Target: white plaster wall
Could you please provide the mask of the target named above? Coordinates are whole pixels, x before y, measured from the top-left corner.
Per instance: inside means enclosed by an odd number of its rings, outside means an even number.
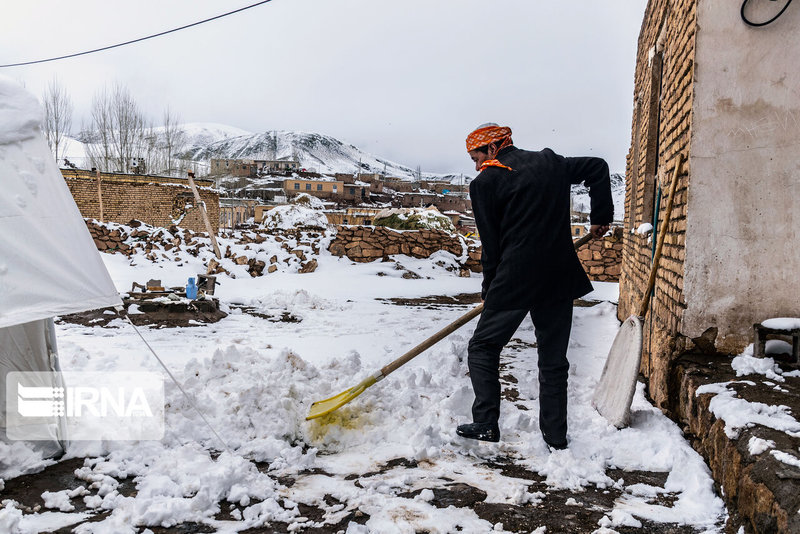
[[[690,161],[691,176],[688,195],[684,292],[686,306],[681,328],[682,334],[695,338],[711,327],[719,328],[717,345],[721,350],[738,351],[751,341],[753,323],[775,316],[800,316],[800,183],[800,5],[792,4],[777,22],[762,28],[750,28],[739,18],[740,1],[698,0],[694,101]],[[766,8],[783,6],[783,0],[761,3]]]

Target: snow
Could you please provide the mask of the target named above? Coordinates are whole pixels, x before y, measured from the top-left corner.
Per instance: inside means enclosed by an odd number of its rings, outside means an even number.
[[[771,440],[766,440],[752,435],[748,443],[748,450],[750,455],[755,456],[759,455],[768,450],[775,447],[775,442]]]
[[[794,455],[787,453],[783,451],[774,450],[769,453],[781,462],[794,467],[800,468],[800,458]]]
[[[323,211],[297,204],[289,204],[275,207],[265,213],[262,226],[270,230],[283,229],[287,230],[300,227],[305,228],[326,228],[328,225],[328,221]]]
[[[746,352],[731,359],[731,367],[736,373],[737,377],[755,374],[765,375],[768,379],[783,382],[786,381],[782,375],[782,371],[772,358],[767,357],[761,358],[756,358]],[[752,345],[750,349],[752,352]]]
[[[741,429],[759,425],[785,432],[800,433],[800,423],[792,416],[788,407],[783,405],[769,405],[758,402],[750,402],[738,397],[736,391],[726,387],[736,382],[726,382],[724,383],[707,384],[697,388],[696,395],[711,393],[715,394],[709,405],[709,410],[718,418],[725,421],[725,434],[732,439],[737,439]],[[744,382],[754,386],[754,382]]]
[[[252,279],[244,266],[223,263],[237,278],[221,275],[216,294],[231,314],[217,323],[185,328],[140,328],[144,335],[232,451],[228,453],[173,383],[165,382],[166,434],[162,442],[75,442],[67,457],[87,457],[77,475],[96,496],[74,496],[57,487],[48,489],[51,506],[65,510],[79,497],[92,509],[110,510],[112,514],[90,527],[96,532],[129,532],[132,525],[171,526],[188,521],[202,522],[227,533],[282,520],[295,528],[315,524],[301,515],[299,503],[323,508],[326,521],[335,523],[357,509],[370,516],[364,527],[351,523],[346,532],[485,532],[504,528],[487,522],[468,509],[433,507],[431,489],[449,482],[469,484],[486,492],[488,503],[535,504],[545,496],[528,490],[528,483],[485,466],[488,460],[502,456],[545,477],[550,488],[579,490],[587,486],[611,487],[618,483],[606,474],[607,468],[669,472],[665,489],[676,496],[672,506],[653,505],[648,491],[625,493],[597,531],[638,524],[643,519],[715,529],[725,512],[707,467],[684,439],[679,428],[645,400],[642,384],[635,393],[631,426],[618,431],[591,408],[591,398],[619,324],[616,311],[617,284],[595,284],[597,306],[575,309],[570,344],[569,449],[550,453],[538,430],[538,374],[533,347],[513,352],[507,370],[517,378],[518,401],[501,403],[500,444],[467,441],[455,436],[455,425],[471,420],[472,390],[466,372],[466,347],[476,320],[439,343],[328,417],[305,421],[310,403],[344,391],[465,313],[469,307],[401,307],[379,299],[480,292],[480,276],[462,278],[429,260],[395,256],[393,262],[358,264],[328,255],[322,247],[317,271],[302,275],[287,269]],[[118,320],[104,328],[58,323],[57,329],[63,371],[162,371],[131,327]],[[101,255],[118,289],[127,290],[132,282],[160,278],[166,286],[178,285],[201,270],[202,261],[182,252],[172,260],[147,261],[141,256]],[[0,530],[11,532],[24,521],[37,526],[46,519],[7,507],[0,511]],[[244,305],[265,314],[286,312],[301,319],[300,323],[271,322],[245,312]],[[523,344],[535,342],[533,326],[527,318],[515,335]],[[416,466],[377,469],[396,457],[416,460]],[[137,492],[123,496],[118,479],[133,479]],[[420,279],[402,279],[395,263],[420,275]],[[241,255],[244,247],[222,238],[219,245]],[[216,513],[237,505],[230,521],[215,520]],[[282,250],[266,242],[259,258]],[[400,497],[399,493],[421,490],[417,499]],[[279,477],[295,478],[293,486],[280,483]],[[327,494],[345,505],[326,503]],[[76,532],[89,532],[87,524]]]
[[[640,235],[644,235],[650,233],[653,229],[653,225],[650,223],[642,223],[638,227],[637,226],[636,233]]]
[[[762,326],[767,328],[779,330],[791,330],[800,329],[800,318],[779,317],[766,320],[761,323]]]

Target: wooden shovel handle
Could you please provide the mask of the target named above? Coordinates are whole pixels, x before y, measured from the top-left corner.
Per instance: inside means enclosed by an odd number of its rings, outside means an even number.
[[[385,377],[415,357],[463,326],[470,321],[482,313],[484,307],[483,302],[455,321],[410,350],[399,358],[388,364],[381,369],[381,376]],[[576,250],[586,243],[591,240],[593,236],[589,233],[573,243]]]
[[[484,305],[483,302],[458,319],[410,350],[399,358],[383,367],[381,370],[382,377],[386,376],[455,331],[479,315],[483,312]]]
[[[638,311],[638,317],[644,317],[648,309],[651,293],[654,287],[659,263],[665,238],[667,228],[670,218],[674,200],[676,187],[682,168],[684,156],[679,154],[677,163],[675,167],[669,191],[668,203],[664,214],[664,218],[659,229],[657,245],[651,268],[649,277],[644,296]]]

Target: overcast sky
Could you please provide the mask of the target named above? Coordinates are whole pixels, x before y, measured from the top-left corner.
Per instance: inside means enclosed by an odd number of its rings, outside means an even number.
[[[474,172],[464,148],[464,138],[476,125],[491,121],[512,127],[516,146],[535,150],[548,146],[565,155],[594,155],[606,158],[614,172],[623,172],[629,145],[636,45],[646,0],[276,0],[223,19],[138,44],[86,56],[32,66],[0,69],[0,73],[21,81],[38,96],[55,75],[70,94],[75,106],[74,130],[87,120],[92,97],[101,86],[115,82],[126,85],[155,123],[167,105],[186,122],[217,122],[253,131],[296,130],[325,133],[379,156],[429,172]],[[130,3],[111,0],[8,0],[0,12],[0,64],[59,56],[141,37],[249,5],[257,0],[139,0]]]

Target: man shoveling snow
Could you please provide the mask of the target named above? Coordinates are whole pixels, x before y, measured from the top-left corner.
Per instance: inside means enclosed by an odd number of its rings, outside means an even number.
[[[499,354],[529,312],[534,325],[539,355],[540,408],[539,423],[545,442],[552,448],[561,449],[567,447],[567,380],[569,365],[566,355],[571,327],[573,300],[592,291],[592,286],[576,255],[571,239],[569,200],[571,184],[583,183],[588,187],[591,200],[591,232],[596,239],[605,235],[614,216],[608,164],[597,157],[563,157],[546,148],[538,152],[522,150],[513,145],[510,128],[487,123],[468,135],[466,142],[468,152],[480,173],[470,185],[470,194],[482,248],[484,310],[469,345],[468,356],[470,376],[476,398],[472,406],[473,423],[458,425],[457,434],[467,438],[496,442],[500,439],[498,423],[500,408]]]

